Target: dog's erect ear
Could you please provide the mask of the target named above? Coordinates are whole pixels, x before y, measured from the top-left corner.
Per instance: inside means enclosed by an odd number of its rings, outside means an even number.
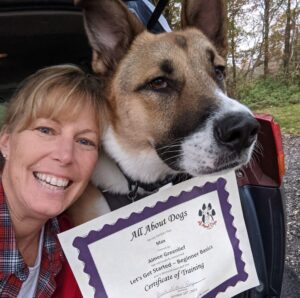
[[[104,74],[106,72],[114,70],[119,60],[121,59],[128,49],[135,36],[144,30],[143,26],[134,14],[130,12],[122,2],[118,0],[74,0],[76,5],[80,6],[83,10],[84,20],[86,32],[90,43],[93,49],[93,68],[95,72]]]
[[[212,42],[218,50],[219,54],[225,58],[227,54],[227,32],[226,9],[225,0],[183,0],[181,20],[183,28],[190,26],[195,27],[201,30]]]

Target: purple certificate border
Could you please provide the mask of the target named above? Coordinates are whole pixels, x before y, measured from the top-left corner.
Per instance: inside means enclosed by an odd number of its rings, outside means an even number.
[[[234,218],[230,213],[231,206],[227,200],[229,195],[225,188],[227,182],[224,178],[220,178],[214,183],[207,182],[204,186],[200,187],[194,186],[190,192],[183,191],[177,196],[171,196],[164,202],[157,202],[154,207],[145,207],[141,213],[132,213],[127,219],[119,218],[115,224],[111,225],[106,224],[100,231],[91,230],[86,237],[76,237],[73,242],[73,246],[79,249],[79,259],[84,262],[84,272],[90,276],[89,283],[95,290],[94,297],[97,298],[109,298],[106,292],[89,249],[88,245],[142,221],[171,208],[189,201],[205,194],[215,191],[217,191],[220,204],[225,224],[234,254],[237,274],[228,279],[221,284],[204,295],[203,298],[211,298],[216,297],[217,294],[225,291],[228,287],[236,285],[237,282],[247,280],[248,275],[245,271],[245,263],[241,260],[242,252],[239,247],[239,241],[236,236],[236,229],[233,225]]]

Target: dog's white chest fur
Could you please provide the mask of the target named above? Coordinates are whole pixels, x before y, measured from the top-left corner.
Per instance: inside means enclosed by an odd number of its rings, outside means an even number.
[[[109,191],[116,193],[124,194],[128,193],[128,184],[126,179],[122,173],[122,171],[133,180],[143,181],[145,183],[152,183],[162,179],[166,176],[172,174],[176,174],[176,172],[166,165],[159,157],[153,148],[149,148],[149,150],[138,150],[133,153],[127,153],[119,143],[111,127],[109,127],[106,132],[103,138],[103,144],[105,151],[109,152],[111,158],[107,156],[105,152],[100,154],[100,158],[95,169],[92,179],[93,183],[101,188],[102,190]]]

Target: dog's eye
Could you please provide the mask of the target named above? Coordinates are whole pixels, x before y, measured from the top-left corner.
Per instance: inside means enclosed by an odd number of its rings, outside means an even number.
[[[225,67],[223,66],[216,66],[214,67],[215,75],[217,80],[220,81],[224,80],[225,76]]]
[[[148,80],[142,85],[137,88],[136,87],[136,91],[143,91],[161,94],[162,95],[169,95],[177,92],[178,93],[181,89],[183,84],[179,80],[173,79],[166,77],[164,77],[160,76],[162,77],[157,77],[153,79]]]
[[[147,84],[150,89],[155,90],[159,90],[164,89],[168,87],[168,82],[166,81],[167,80],[161,77],[158,77],[151,81]]]

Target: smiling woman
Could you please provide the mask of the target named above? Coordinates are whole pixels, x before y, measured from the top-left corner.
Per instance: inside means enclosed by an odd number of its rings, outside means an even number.
[[[69,294],[73,297],[81,296],[62,253],[56,234],[67,226],[60,215],[82,194],[88,183],[98,157],[99,142],[104,125],[105,116],[104,107],[101,100],[101,85],[98,79],[71,65],[62,65],[42,69],[25,80],[10,102],[0,136],[0,148],[4,162],[1,176],[0,197],[0,297],[50,297],[55,292],[58,297],[67,285]],[[63,273],[65,277],[57,279]],[[63,288],[58,282],[63,281]]]

